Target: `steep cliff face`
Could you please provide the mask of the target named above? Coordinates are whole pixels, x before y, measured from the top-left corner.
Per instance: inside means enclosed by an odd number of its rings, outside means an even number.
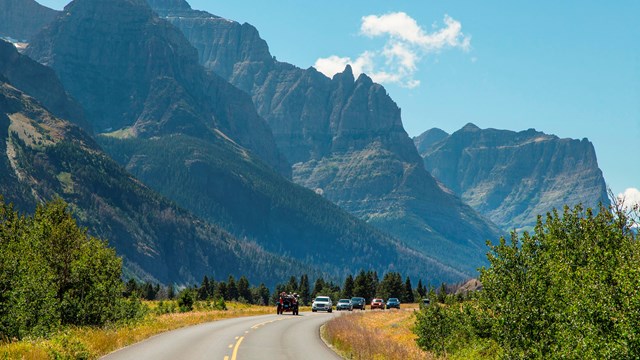
[[[143,0],[121,0],[113,1],[75,0],[66,7],[63,14],[32,41],[25,53],[55,70],[65,87],[83,106],[97,133],[121,130],[130,136],[146,138],[178,132],[202,138],[211,137],[215,130],[219,130],[283,173],[288,174],[289,166],[278,151],[268,125],[258,116],[250,99],[247,95],[216,75],[208,75],[199,64],[196,52],[179,30],[157,17]]]
[[[58,11],[53,10],[39,4],[33,0],[4,0],[0,2],[0,37],[8,37],[23,42],[27,42],[42,28],[51,22],[57,16]]]
[[[66,119],[81,127],[87,132],[91,132],[91,126],[84,117],[83,111],[79,104],[68,95],[53,70],[40,64],[24,55],[19,54],[13,44],[0,40],[0,74],[4,76],[7,80],[27,93],[36,98],[50,111],[58,117]]]
[[[433,144],[422,152],[426,168],[448,187],[461,196],[465,201],[506,230],[519,229],[529,229],[534,226],[537,216],[556,208],[560,209],[566,204],[571,206],[581,203],[585,206],[596,207],[601,202],[608,204],[605,181],[598,165],[594,146],[587,140],[562,139],[530,129],[520,132],[491,129],[481,129],[471,123],[464,128]]]
[[[161,7],[154,1],[157,12],[181,29],[197,50],[202,64],[208,69],[223,76],[235,85],[251,94],[258,111],[269,123],[279,148],[293,166],[293,180],[318,192],[350,212],[390,232],[411,246],[468,273],[473,273],[485,258],[485,239],[497,239],[499,233],[496,227],[463,203],[454,195],[444,191],[424,168],[414,145],[403,128],[399,109],[383,88],[364,75],[355,80],[350,67],[330,79],[311,68],[304,70],[288,64],[275,61],[255,28],[247,24],[241,24],[199,11],[188,12],[183,8],[173,10],[164,2]]]

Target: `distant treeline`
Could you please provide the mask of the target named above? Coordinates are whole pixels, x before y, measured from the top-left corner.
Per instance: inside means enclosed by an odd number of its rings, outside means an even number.
[[[380,281],[376,271],[366,271],[362,270],[355,277],[350,273],[341,286],[332,281],[326,281],[321,277],[315,280],[312,288],[307,274],[303,274],[299,279],[293,275],[286,283],[277,284],[273,292],[262,283],[257,286],[252,286],[246,276],[241,276],[238,280],[232,274],[224,281],[217,281],[205,275],[200,285],[195,285],[177,290],[174,285],[165,286],[157,283],[141,282],[131,279],[126,282],[123,294],[127,298],[131,297],[149,300],[178,300],[186,298],[202,301],[232,301],[260,305],[274,305],[280,292],[297,293],[300,297],[302,305],[310,305],[313,299],[318,295],[330,296],[335,301],[341,298],[362,297],[369,301],[376,297],[387,299],[395,296],[403,303],[410,303],[422,298],[427,297],[431,294],[445,294],[452,289],[445,284],[441,285],[437,292],[433,287],[424,286],[421,278],[414,289],[409,276],[403,281],[400,272],[387,272]]]

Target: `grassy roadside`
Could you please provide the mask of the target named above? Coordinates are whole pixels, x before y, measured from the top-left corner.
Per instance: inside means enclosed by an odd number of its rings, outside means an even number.
[[[419,349],[415,342],[416,336],[411,330],[415,321],[414,311],[418,305],[407,304],[401,311],[395,310],[355,312],[338,317],[326,324],[323,328],[323,338],[342,356],[347,359],[374,359],[378,360],[395,359],[436,359],[432,355]]]
[[[157,315],[152,311],[142,321],[132,324],[101,328],[83,327],[73,327],[67,328],[55,334],[50,339],[28,339],[20,341],[0,344],[0,359],[23,359],[27,360],[54,359],[96,359],[113,351],[140,341],[157,334],[179,328],[217,320],[239,317],[269,314],[276,314],[273,306],[261,306],[232,303],[227,303],[227,310],[197,310],[192,312]],[[146,304],[152,309],[158,305],[154,301]]]

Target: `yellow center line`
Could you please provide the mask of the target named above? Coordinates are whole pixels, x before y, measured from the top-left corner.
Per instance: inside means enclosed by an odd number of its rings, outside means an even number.
[[[240,337],[235,346],[232,355],[231,360],[236,360],[237,358],[237,354],[239,347],[242,342],[244,338],[245,337]]]
[[[229,360],[229,356],[225,356],[224,359],[225,360]]]

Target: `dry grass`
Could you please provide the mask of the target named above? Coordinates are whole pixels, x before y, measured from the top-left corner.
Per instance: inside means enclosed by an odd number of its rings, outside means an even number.
[[[414,309],[405,309],[400,310],[370,311],[354,313],[338,317],[326,324],[323,331],[323,337],[347,359],[369,359],[382,360],[387,359],[391,360],[400,359],[436,359],[430,354],[419,349],[415,342],[416,336],[411,330],[415,322]]]
[[[227,303],[228,310],[224,311],[217,310],[159,315],[150,315],[140,323],[112,328],[91,328],[87,327],[69,328],[56,334],[49,339],[43,339],[27,340],[0,345],[0,359],[26,359],[30,360],[51,359],[96,359],[115,350],[140,341],[159,333],[187,326],[230,318],[268,314],[275,313],[272,306],[255,306],[231,303]],[[156,306],[150,303],[150,307]]]

